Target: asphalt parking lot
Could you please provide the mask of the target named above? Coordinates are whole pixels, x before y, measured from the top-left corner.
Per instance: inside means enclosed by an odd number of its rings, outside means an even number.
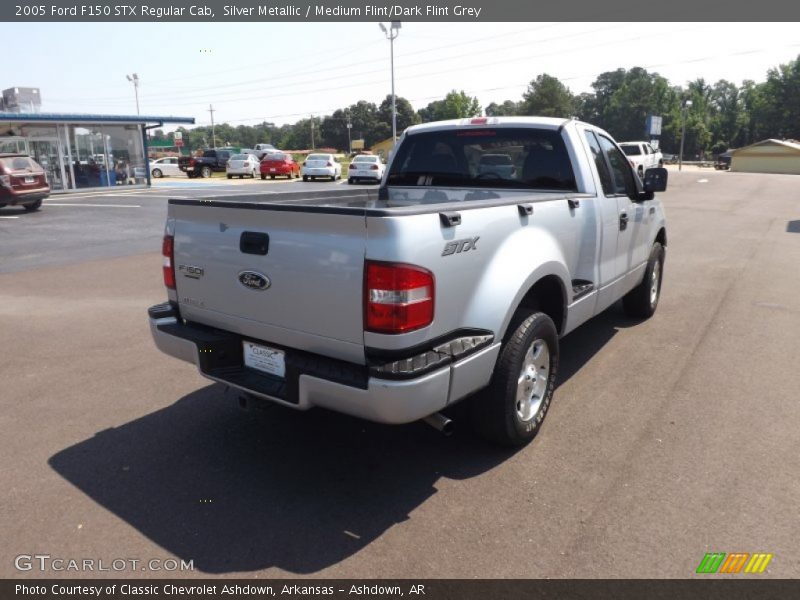
[[[516,453],[493,449],[461,427],[448,439],[425,425],[381,426],[318,410],[300,414],[280,407],[243,413],[232,394],[198,375],[191,366],[158,353],[150,338],[145,309],[164,299],[159,251],[167,197],[247,192],[316,189],[337,183],[159,181],[153,189],[51,197],[39,214],[0,208],[0,397],[4,467],[0,472],[0,577],[41,577],[42,572],[16,570],[15,555],[41,553],[66,559],[192,559],[194,572],[142,572],[140,568],[94,575],[138,576],[502,577],[691,577],[706,552],[768,552],[775,555],[763,577],[800,578],[800,367],[800,187],[798,177],[688,170],[670,173],[670,189],[662,197],[667,211],[669,243],[661,303],[655,317],[643,323],[626,318],[616,306],[563,339],[560,385],[543,430],[532,444]],[[46,571],[50,577],[79,577],[88,573]]]

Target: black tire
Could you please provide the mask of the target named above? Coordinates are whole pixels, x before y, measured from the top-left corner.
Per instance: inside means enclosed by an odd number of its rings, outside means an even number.
[[[304,182],[307,182],[308,180],[308,176],[304,175],[303,174],[302,178]]]
[[[227,177],[229,180],[233,178],[233,175],[229,174],[228,173]]]
[[[29,204],[24,205],[24,209],[28,212],[33,212],[37,211],[41,208],[42,204],[42,200],[41,199]]]
[[[212,175],[212,169],[208,166],[203,166],[200,171],[200,176],[203,178],[210,178]]]
[[[559,361],[559,345],[557,328],[549,316],[540,312],[519,314],[512,322],[513,332],[502,347],[490,384],[472,398],[471,415],[474,428],[485,439],[504,446],[519,447],[528,443],[535,437],[548,410],[554,390]],[[546,376],[542,367],[537,367],[534,359],[531,367],[534,379],[532,384],[522,380],[525,363],[530,350],[532,359],[538,355],[540,360],[548,366]],[[532,386],[529,392],[531,400],[528,404],[518,401],[519,385]],[[540,373],[543,379],[537,379],[535,373]],[[544,346],[548,354],[542,354]]]
[[[270,179],[273,180],[275,179],[275,176],[274,175],[270,175]]]
[[[642,282],[635,288],[623,297],[624,310],[630,317],[649,318],[655,313],[660,297],[660,293],[663,276],[663,269],[665,253],[663,247],[659,242],[655,242],[652,247]]]
[[[262,179],[260,180],[265,180],[267,176],[265,174],[261,174],[260,178]]]
[[[348,180],[348,184],[352,185],[356,181],[351,177],[349,177]]]
[[[151,174],[153,178],[159,178],[163,177],[163,174],[161,170],[157,168],[156,168],[154,169],[153,169]]]

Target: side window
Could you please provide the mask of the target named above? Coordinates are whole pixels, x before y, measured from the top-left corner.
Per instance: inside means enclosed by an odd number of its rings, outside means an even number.
[[[600,143],[604,154],[607,156],[611,169],[613,183],[614,193],[622,195],[627,195],[635,189],[635,184],[633,180],[633,176],[628,161],[623,153],[605,136],[599,135]]]
[[[616,193],[605,161],[599,144],[594,134],[589,131],[585,131],[584,133],[591,151],[592,157],[595,163],[604,194],[609,195]]]

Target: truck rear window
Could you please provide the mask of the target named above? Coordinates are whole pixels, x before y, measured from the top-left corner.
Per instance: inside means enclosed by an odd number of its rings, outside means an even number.
[[[530,128],[457,128],[452,130],[424,132],[408,135],[398,149],[387,180],[387,185],[406,186],[429,186],[482,187],[576,191],[576,184],[568,152],[559,131]]]
[[[637,145],[621,145],[621,148],[625,154],[629,156],[633,156],[640,155],[641,153],[640,147]]]

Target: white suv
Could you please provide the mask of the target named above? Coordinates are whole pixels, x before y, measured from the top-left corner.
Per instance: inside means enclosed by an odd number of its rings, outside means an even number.
[[[621,142],[619,146],[627,156],[630,163],[636,170],[640,178],[644,179],[644,173],[648,168],[663,167],[663,158],[660,151],[653,148],[650,143],[642,141],[632,141],[630,142]]]

